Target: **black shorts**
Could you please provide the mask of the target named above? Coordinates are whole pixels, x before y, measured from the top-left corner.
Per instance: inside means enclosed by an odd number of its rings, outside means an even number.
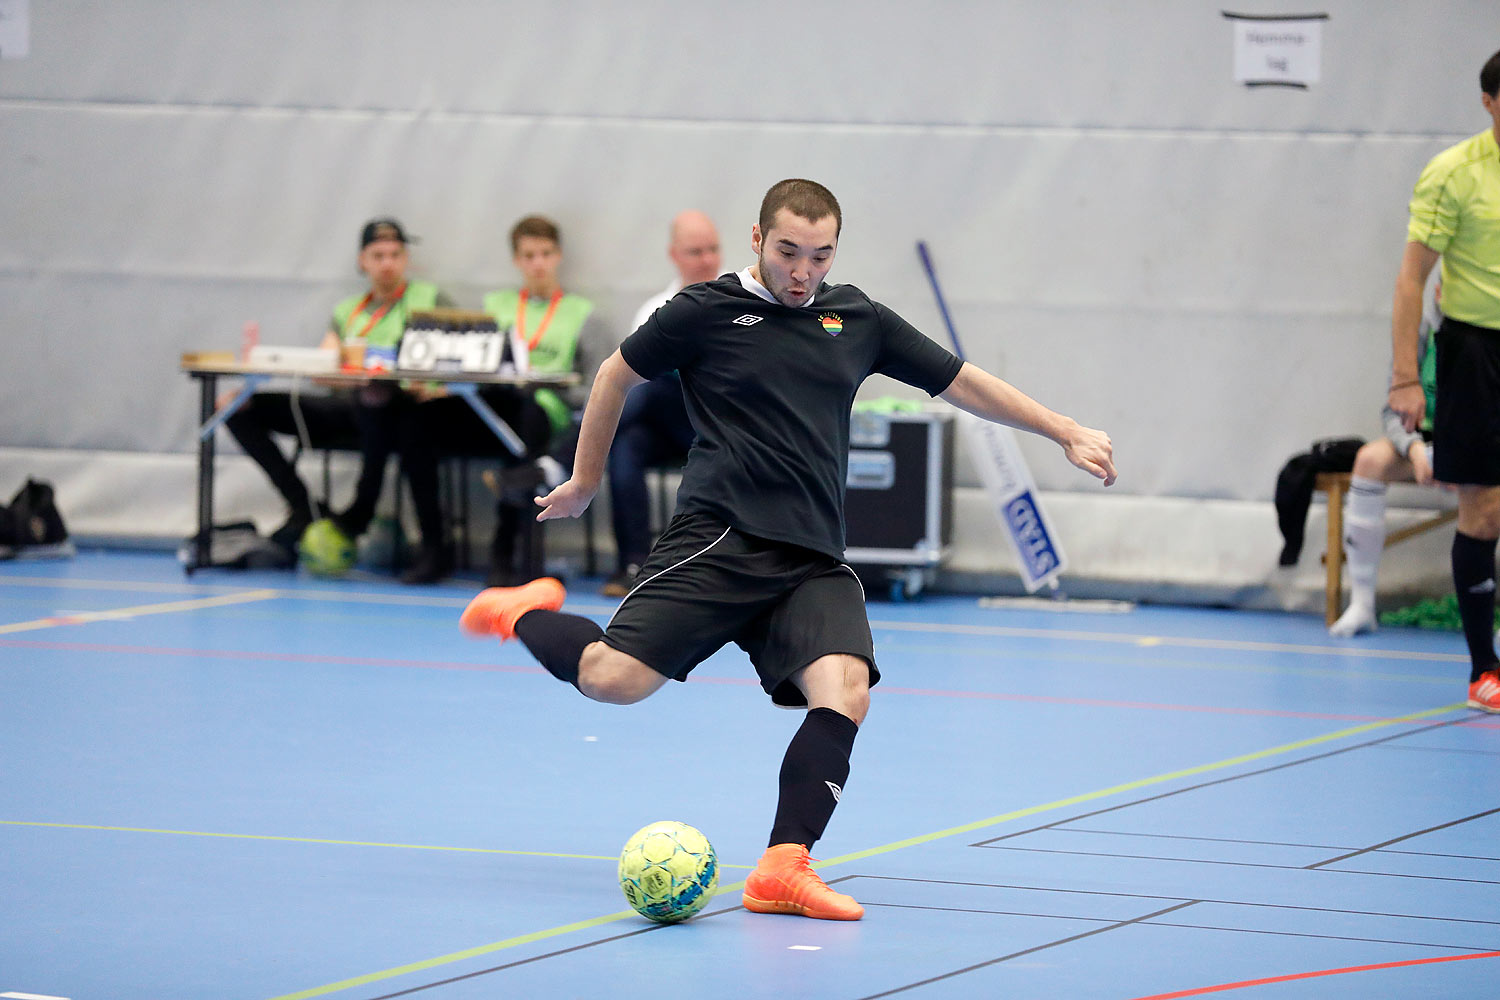
[[[689,513],[676,516],[658,540],[632,588],[607,626],[604,642],[640,660],[668,678],[683,681],[695,666],[732,640],[749,654],[763,687],[776,704],[787,707],[806,706],[805,695],[788,679],[800,669],[827,654],[850,654],[866,660],[872,686],[879,681],[862,587],[851,568],[837,560],[809,549],[740,533],[709,514]]]
[[[1445,483],[1472,485],[1500,485],[1500,331],[1484,328],[1445,317],[1436,334],[1436,394],[1433,433],[1434,477]]]

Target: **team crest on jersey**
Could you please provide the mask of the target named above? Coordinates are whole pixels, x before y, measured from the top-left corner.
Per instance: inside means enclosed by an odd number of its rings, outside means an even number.
[[[843,322],[841,317],[835,313],[823,313],[819,315],[819,320],[825,332],[832,336],[838,336],[843,330]]]

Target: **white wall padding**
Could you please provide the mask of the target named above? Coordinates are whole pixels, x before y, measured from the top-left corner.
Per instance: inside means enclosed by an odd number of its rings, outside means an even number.
[[[1219,500],[1267,506],[1278,468],[1316,437],[1376,433],[1389,351],[1389,305],[1411,186],[1430,155],[1489,124],[1479,105],[1477,69],[1500,43],[1493,2],[1326,3],[1322,80],[1306,91],[1232,84],[1231,27],[1218,4],[1189,0],[975,3],[830,0],[795,8],[757,3],[310,0],[304,3],[52,0],[32,5],[30,57],[0,62],[0,380],[0,447],[169,457],[191,453],[197,396],[175,365],[182,350],[237,347],[241,324],[256,319],[266,343],[315,342],[336,299],[358,290],[356,232],[367,217],[395,213],[421,238],[414,267],[472,308],[485,290],[515,282],[504,234],[520,214],[544,211],[563,226],[566,285],[591,296],[618,337],[641,299],[667,282],[666,223],[678,209],[699,206],[720,221],[727,267],[749,262],[749,229],[765,187],[784,176],[814,176],[838,193],[847,217],[833,279],[858,283],[940,340],[946,339],[912,246],[927,239],[971,358],[1115,438],[1121,480],[1107,497],[1041,441],[1025,445],[1043,490],[1091,497],[1104,524],[1116,515],[1115,494],[1148,504]],[[1254,566],[1280,543],[1273,531],[1256,539]],[[1201,537],[1236,527],[1214,514]],[[1278,13],[1273,4],[1253,0],[1243,13]],[[1162,569],[1141,554],[1142,579]]]

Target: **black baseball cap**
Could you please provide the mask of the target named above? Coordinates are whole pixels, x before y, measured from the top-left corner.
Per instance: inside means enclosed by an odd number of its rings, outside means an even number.
[[[401,225],[396,219],[389,217],[383,217],[370,220],[364,226],[361,233],[361,249],[375,242],[385,240],[395,240],[404,244],[416,243],[416,239],[408,236]]]

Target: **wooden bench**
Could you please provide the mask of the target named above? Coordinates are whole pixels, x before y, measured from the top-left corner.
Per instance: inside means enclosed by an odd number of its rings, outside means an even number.
[[[1331,626],[1340,614],[1343,564],[1345,560],[1343,549],[1343,503],[1352,478],[1351,473],[1318,473],[1314,490],[1327,493],[1327,547],[1324,557],[1326,570],[1325,591],[1325,621]],[[1386,537],[1383,547],[1388,548],[1407,539],[1453,522],[1457,517],[1457,510],[1438,511],[1430,518],[1389,533]]]

